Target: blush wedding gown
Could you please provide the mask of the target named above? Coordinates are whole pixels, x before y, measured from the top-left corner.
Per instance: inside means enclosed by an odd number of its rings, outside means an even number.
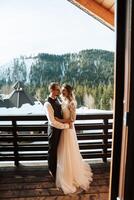
[[[85,190],[89,190],[88,189],[92,180],[92,174],[90,166],[84,161],[83,160],[79,150],[76,133],[75,129],[73,124],[73,129],[64,129],[61,134],[57,152],[57,166],[56,181],[56,185],[59,189],[60,187],[64,193],[65,194],[73,193],[77,191],[78,188],[81,188]],[[67,119],[71,117],[73,121],[75,121],[76,115],[76,102],[74,101],[69,102],[65,100],[62,104],[62,108],[63,114],[64,119]]]

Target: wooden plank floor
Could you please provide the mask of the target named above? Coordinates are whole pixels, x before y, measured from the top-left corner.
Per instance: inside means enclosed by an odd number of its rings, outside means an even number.
[[[93,177],[93,181],[89,190],[85,192],[86,191],[79,191],[74,194],[70,195],[64,195],[61,190],[59,190],[56,188],[54,183],[51,177],[48,172],[46,167],[40,166],[36,167],[34,166],[30,167],[22,166],[18,168],[14,167],[0,167],[0,200],[108,200],[109,182],[109,178],[110,164],[98,163],[93,163],[95,164],[91,164],[91,167],[94,175]]]

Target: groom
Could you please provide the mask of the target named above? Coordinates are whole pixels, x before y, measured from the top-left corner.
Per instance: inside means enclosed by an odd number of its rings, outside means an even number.
[[[48,141],[49,145],[48,154],[48,165],[50,174],[56,179],[57,158],[57,150],[60,137],[60,136],[62,129],[66,129],[69,128],[69,124],[65,123],[62,123],[55,120],[55,116],[56,117],[60,119],[63,119],[61,107],[61,105],[57,97],[60,95],[60,86],[58,83],[54,82],[51,82],[49,86],[49,90],[50,94],[47,100],[44,105],[46,115],[48,119]]]

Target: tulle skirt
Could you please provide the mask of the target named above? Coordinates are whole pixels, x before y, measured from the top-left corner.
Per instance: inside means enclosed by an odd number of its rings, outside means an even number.
[[[57,165],[56,182],[56,186],[62,189],[64,193],[65,194],[74,193],[79,188],[81,188],[85,190],[88,190],[90,186],[90,184],[92,180],[92,174],[90,166],[84,161],[83,160],[81,155],[79,151],[79,146],[78,146],[76,133],[74,128],[72,129],[66,129],[62,131],[58,148],[57,153]]]

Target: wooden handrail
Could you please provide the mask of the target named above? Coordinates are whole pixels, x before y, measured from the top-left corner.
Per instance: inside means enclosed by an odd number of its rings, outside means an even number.
[[[30,115],[24,116],[0,116],[0,161],[14,161],[15,165],[18,166],[20,161],[37,160],[43,160],[47,159],[47,151],[48,147],[47,136],[47,127],[48,125],[46,116],[40,115]],[[91,159],[102,158],[104,162],[107,162],[107,158],[111,156],[111,141],[108,140],[112,138],[112,123],[111,121],[113,117],[112,113],[98,113],[96,114],[77,114],[77,121],[76,119],[75,127],[77,134],[80,151],[84,159]],[[31,134],[31,131],[35,132]],[[99,122],[96,121],[99,120]]]

